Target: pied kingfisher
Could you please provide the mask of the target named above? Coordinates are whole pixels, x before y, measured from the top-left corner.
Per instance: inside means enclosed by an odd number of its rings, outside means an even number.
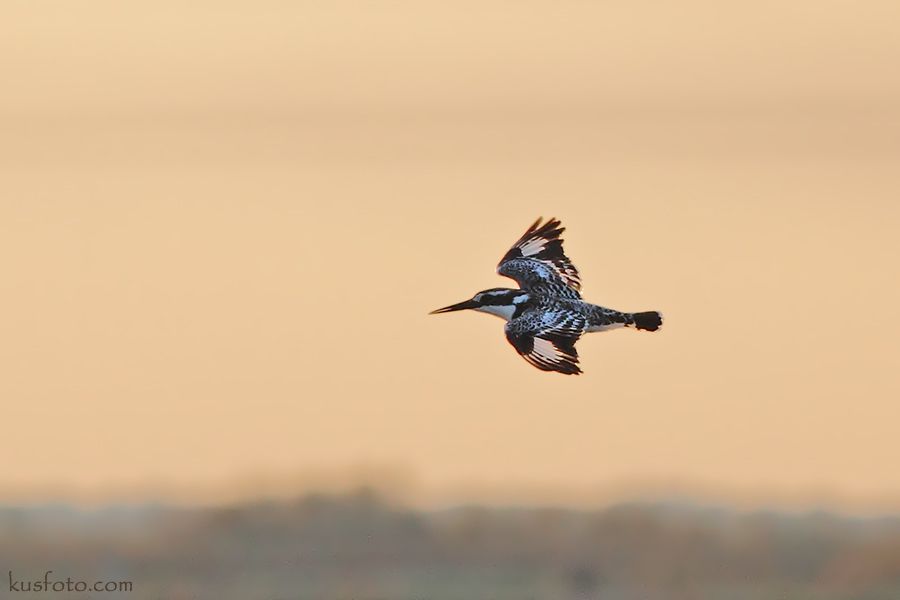
[[[563,251],[561,235],[564,229],[555,218],[543,223],[539,218],[503,257],[497,268],[497,272],[516,281],[521,289],[495,288],[481,291],[468,300],[436,310],[432,314],[470,309],[498,316],[506,320],[505,331],[507,339],[523,358],[538,369],[566,374],[581,374],[575,343],[585,333],[624,327],[634,327],[639,330],[656,331],[662,324],[662,316],[658,311],[626,313],[588,303],[581,299],[581,283],[578,271]]]

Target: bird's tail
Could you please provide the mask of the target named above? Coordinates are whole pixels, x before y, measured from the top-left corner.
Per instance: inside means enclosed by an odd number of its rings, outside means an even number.
[[[654,331],[658,330],[662,325],[663,319],[662,314],[656,311],[650,311],[646,312],[633,313],[630,315],[634,326],[639,330]]]

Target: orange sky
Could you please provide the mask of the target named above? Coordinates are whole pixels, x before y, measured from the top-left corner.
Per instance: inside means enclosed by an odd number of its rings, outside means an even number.
[[[339,2],[88,3],[11,2],[0,9],[0,261],[0,399],[3,417],[1,489],[35,486],[197,485],[252,473],[341,468],[360,464],[399,465],[427,486],[532,484],[565,487],[614,485],[630,481],[687,481],[728,488],[831,493],[871,498],[900,498],[900,284],[900,38],[895,34],[900,8],[895,2],[714,3],[513,2]],[[497,259],[538,215],[559,217],[568,228],[565,247],[582,272],[587,300],[625,310],[659,309],[668,320],[658,335],[619,331],[588,336],[579,343],[584,377],[541,374],[507,346],[499,319],[475,314],[428,316],[427,311],[509,282],[493,274]]]

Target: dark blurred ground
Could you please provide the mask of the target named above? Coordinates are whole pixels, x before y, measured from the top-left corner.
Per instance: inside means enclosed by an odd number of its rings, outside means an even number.
[[[900,518],[856,519],[821,513],[785,514],[770,512],[739,513],[727,510],[663,504],[626,504],[596,511],[467,507],[431,512],[410,510],[388,504],[369,491],[341,496],[310,495],[292,503],[258,503],[225,508],[190,509],[155,507],[78,510],[66,507],[8,508],[0,510],[0,598],[86,598],[399,600],[546,599],[738,600],[809,599],[900,600]],[[16,578],[36,580],[52,569],[52,578],[132,580],[133,593],[76,594],[8,592],[8,573],[11,569]]]

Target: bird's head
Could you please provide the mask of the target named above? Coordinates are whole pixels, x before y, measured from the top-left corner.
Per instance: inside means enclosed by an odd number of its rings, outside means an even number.
[[[432,311],[430,314],[436,314],[470,309],[495,315],[508,321],[512,318],[517,308],[529,299],[529,294],[520,289],[492,288],[478,293],[468,300]]]

